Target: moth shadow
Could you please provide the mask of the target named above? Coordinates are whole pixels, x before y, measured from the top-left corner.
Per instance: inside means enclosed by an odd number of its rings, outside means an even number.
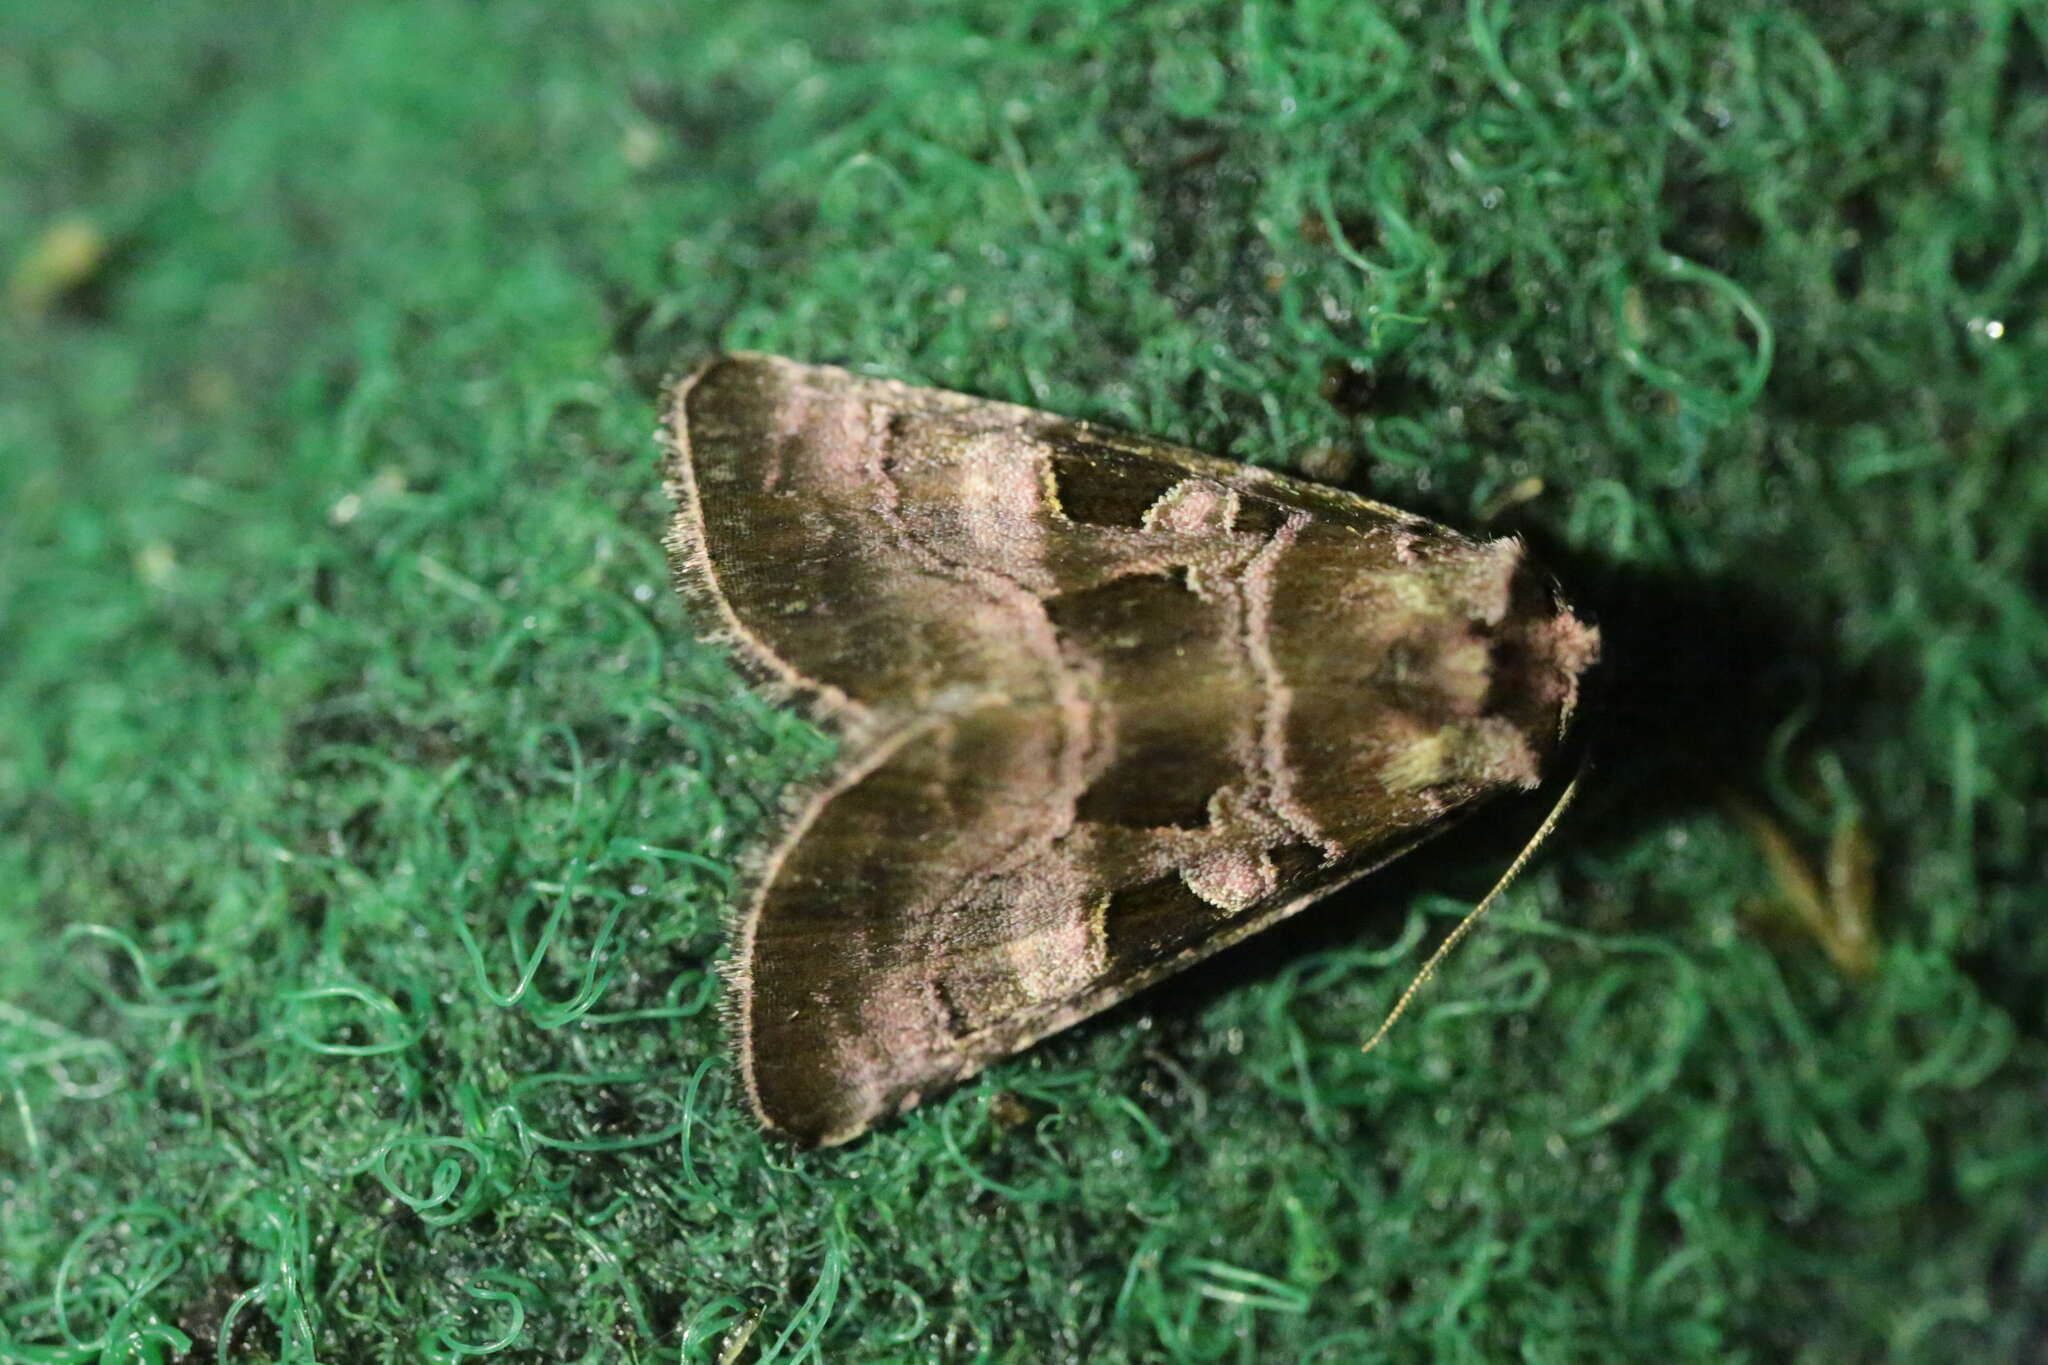
[[[1703,810],[1720,808],[1730,795],[1759,793],[1775,750],[1786,745],[1801,753],[1846,728],[1883,680],[1843,667],[1823,622],[1800,618],[1784,597],[1738,577],[1690,576],[1600,561],[1548,543],[1532,528],[1524,532],[1536,557],[1568,585],[1573,606],[1602,629],[1602,661],[1589,676],[1580,721],[1550,783],[1533,794],[1492,804],[1401,859],[1267,931],[1174,977],[1171,987],[1144,992],[1103,1016],[1111,1022],[1144,1012],[1165,1026],[1196,1017],[1217,996],[1279,973],[1307,954],[1349,945],[1388,946],[1398,937],[1416,898],[1433,893],[1477,903],[1521,850],[1576,765],[1587,764],[1575,807],[1553,835],[1544,858],[1616,850]]]
[[[1853,730],[1877,694],[1903,684],[1883,677],[1883,666],[1852,667],[1835,644],[1832,623],[1783,589],[1735,575],[1693,575],[1623,566],[1547,543],[1539,532],[1525,532],[1535,554],[1572,587],[1574,600],[1603,631],[1603,659],[1590,681],[1579,742],[1591,766],[1581,805],[1570,818],[1569,847],[1607,849],[1631,844],[1644,834],[1739,795],[1762,799],[1769,767],[1795,777],[1806,754],[1834,744]]]

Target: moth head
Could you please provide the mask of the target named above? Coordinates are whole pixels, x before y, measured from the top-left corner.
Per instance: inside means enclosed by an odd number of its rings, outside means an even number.
[[[1388,786],[1397,791],[1442,787],[1535,786],[1577,707],[1581,678],[1599,656],[1599,631],[1576,615],[1516,538],[1478,544],[1463,541],[1435,550],[1425,559],[1421,579],[1433,601],[1408,616],[1400,638],[1389,647],[1386,669],[1408,701],[1412,721],[1387,767]]]

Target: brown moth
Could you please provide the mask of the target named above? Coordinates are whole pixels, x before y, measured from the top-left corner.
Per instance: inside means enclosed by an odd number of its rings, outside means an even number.
[[[1010,1054],[1270,925],[1407,850],[1489,795],[1533,786],[1559,742],[1599,643],[1511,539],[1477,542],[1428,520],[1339,491],[1025,408],[756,354],[715,358],[679,385],[666,415],[667,473],[678,509],[669,545],[680,590],[768,686],[805,697],[842,743],[837,768],[803,795],[751,877],[728,991],[745,1088],[761,1123],[804,1144],[840,1144]]]

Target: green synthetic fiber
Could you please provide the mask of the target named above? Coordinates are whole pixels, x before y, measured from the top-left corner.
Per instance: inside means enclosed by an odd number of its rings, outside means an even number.
[[[2048,1360],[2048,613],[2048,15],[2039,4],[1128,3],[229,3],[13,0],[0,19],[0,645],[0,1361],[1219,1362]],[[717,974],[735,869],[790,782],[830,761],[824,738],[746,691],[669,592],[653,430],[662,377],[723,346],[864,366],[1286,467],[1355,456],[1350,486],[1462,527],[1521,532],[1604,625],[1611,657],[1580,808],[1382,1048],[1357,1049],[1427,951],[1541,818],[1542,798],[1505,804],[1385,875],[839,1151],[799,1156],[756,1135],[722,1051]],[[1764,853],[1771,830],[1821,879],[1831,840],[1874,852],[1874,970],[1857,976],[1790,912],[1799,878]],[[99,246],[69,272],[42,268],[64,233]]]

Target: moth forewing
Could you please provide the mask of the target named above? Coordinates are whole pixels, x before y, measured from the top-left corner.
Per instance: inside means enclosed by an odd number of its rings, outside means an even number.
[[[762,1123],[804,1143],[840,1143],[1012,1052],[1258,930],[1414,845],[1490,794],[1536,784],[1599,645],[1512,540],[1475,541],[1422,518],[1313,484],[1015,406],[757,354],[714,359],[677,387],[668,416],[676,578],[713,633],[773,687],[808,696],[843,741],[838,768],[807,791],[753,878],[737,937],[733,1011],[747,1092]]]

